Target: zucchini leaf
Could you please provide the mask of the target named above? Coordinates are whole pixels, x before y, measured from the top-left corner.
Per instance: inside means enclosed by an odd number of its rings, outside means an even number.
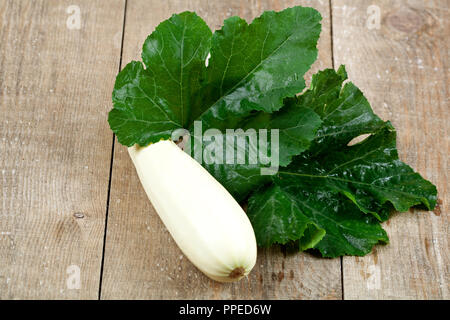
[[[437,189],[397,157],[396,133],[392,125],[378,117],[361,91],[348,80],[344,65],[337,70],[327,69],[313,75],[310,88],[298,96],[305,86],[304,75],[317,57],[317,43],[321,28],[321,16],[315,9],[296,6],[279,12],[267,11],[250,24],[236,16],[224,21],[223,27],[213,33],[202,19],[192,12],[176,14],[160,24],[143,44],[142,61],[131,61],[117,76],[112,96],[113,108],[108,115],[108,121],[119,142],[127,147],[136,144],[143,146],[171,137],[175,129],[184,128],[193,133],[196,121],[200,121],[203,130],[216,129],[203,136],[202,165],[239,201],[248,201],[247,213],[253,226],[259,246],[278,244],[298,246],[299,250],[316,249],[325,257],[335,257],[347,254],[360,256],[369,253],[375,244],[389,242],[388,236],[381,226],[392,210],[407,211],[411,206],[421,205],[430,210],[436,206]],[[260,170],[270,167],[267,161],[250,162],[250,153],[257,152],[261,161],[261,143],[248,135],[261,129],[277,129],[279,141],[279,169],[275,175],[262,175]],[[227,139],[227,129],[239,129],[231,141]],[[268,139],[264,156],[268,157],[274,140]],[[215,152],[222,152],[221,161],[215,161]],[[365,139],[355,144],[351,142],[364,135]],[[235,138],[243,138],[244,144],[235,143]],[[217,151],[210,146],[223,145]]]
[[[284,107],[280,110],[271,114],[262,112],[247,119],[241,123],[241,127],[246,132],[250,129],[279,129],[279,166],[287,166],[292,160],[293,156],[300,154],[309,148],[322,122],[317,114],[309,108],[299,106],[295,103],[296,99],[286,99]],[[246,143],[243,147],[237,143],[227,143],[224,137],[224,151],[234,147],[233,153],[234,157],[230,164],[224,163],[204,163],[203,166],[239,201],[243,200],[257,187],[270,181],[270,176],[265,175],[261,175],[261,167],[269,167],[260,163],[254,165],[248,161],[240,165],[237,159],[239,153],[249,155],[249,150],[262,150],[250,139],[246,139]],[[266,146],[268,152],[262,152],[266,155],[270,154],[271,146],[271,139]]]
[[[200,87],[199,79],[205,68],[204,62],[210,49],[211,31],[204,21],[194,13],[184,12],[161,23],[151,35],[145,41],[142,51],[142,56],[146,69],[141,62],[135,61],[130,62],[117,76],[112,97],[114,107],[109,114],[108,121],[119,142],[127,146],[137,144],[144,146],[170,136],[174,129],[187,127],[192,107],[191,101]]]
[[[323,257],[337,257],[345,254],[362,256],[370,252],[373,246],[379,242],[388,243],[388,236],[374,217],[362,214],[352,202],[338,194],[303,184],[282,183],[278,184],[279,180],[261,193],[257,193],[249,199],[248,214],[254,228],[259,246],[269,246],[275,243],[286,244],[295,241],[301,251],[312,248],[318,249]]]
[[[286,168],[281,168],[270,184],[266,183],[266,196],[262,197],[257,191],[249,199],[248,214],[254,226],[258,243],[262,246],[299,240],[300,249],[304,249],[304,236],[309,242],[310,235],[304,231],[314,225],[316,234],[323,230],[323,238],[314,245],[325,257],[334,257],[346,254],[355,255],[366,255],[377,242],[387,242],[388,238],[378,222],[387,220],[391,206],[400,211],[406,211],[412,206],[421,204],[430,210],[435,207],[437,196],[436,188],[408,166],[399,160],[396,148],[396,134],[391,124],[380,119],[373,113],[368,102],[360,91],[352,83],[342,84],[346,78],[344,66],[337,71],[325,70],[315,75],[310,89],[298,98],[298,106],[310,105],[322,118],[322,124],[309,150],[299,155]],[[370,136],[361,142],[351,146],[347,145],[349,141],[363,133],[370,133]],[[295,228],[295,232],[285,229],[288,221],[297,221],[289,227]]]
[[[222,29],[216,31],[213,35],[204,21],[194,13],[186,12],[176,14],[160,24],[144,43],[142,57],[145,67],[138,61],[130,62],[117,76],[113,92],[113,100],[114,108],[110,111],[108,119],[111,128],[117,136],[120,143],[129,146],[136,144],[144,146],[164,138],[169,138],[174,129],[180,128],[191,129],[195,120],[202,121],[203,128],[234,128],[254,110],[272,112],[279,109],[283,104],[283,99],[301,91],[306,86],[303,77],[317,57],[317,43],[321,28],[321,15],[313,8],[293,7],[279,12],[267,11],[249,25],[240,17],[232,17],[226,20]],[[205,61],[209,52],[211,57],[206,68]]]
[[[203,107],[200,115],[193,114],[193,118],[201,120],[204,128],[216,128],[220,129],[233,128],[241,121],[242,117],[247,115],[253,110],[272,112],[279,109],[283,104],[283,98],[293,96],[305,88],[305,82],[303,77],[317,57],[317,50],[316,46],[321,29],[320,21],[322,16],[313,8],[292,7],[279,12],[267,11],[249,25],[242,19],[238,17],[232,17],[224,21],[223,28],[215,32],[212,39],[211,56],[208,66]]]

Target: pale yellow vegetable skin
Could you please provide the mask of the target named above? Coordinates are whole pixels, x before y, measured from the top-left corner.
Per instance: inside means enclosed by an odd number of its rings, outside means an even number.
[[[229,193],[208,171],[171,141],[161,141],[145,147],[132,146],[128,150],[143,187],[154,208],[175,241],[187,258],[200,270],[210,278],[222,282],[229,282],[236,281],[249,274],[255,264],[257,255],[257,247],[254,232],[249,219],[241,207]]]

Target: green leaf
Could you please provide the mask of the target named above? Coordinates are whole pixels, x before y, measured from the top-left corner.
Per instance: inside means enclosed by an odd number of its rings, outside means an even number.
[[[275,243],[283,244],[300,239],[305,239],[301,244],[301,249],[303,250],[314,247],[325,235],[325,230],[319,227],[307,216],[303,214],[303,208],[297,204],[297,197],[293,197],[288,193],[284,192],[279,186],[271,186],[266,190],[262,190],[250,198],[248,206],[249,217],[253,226],[258,232],[256,233],[258,245],[265,247],[269,246]]]
[[[267,175],[261,175],[261,165],[254,165],[246,164],[242,165],[238,164],[232,164],[228,165],[224,164],[204,164],[203,165],[214,177],[217,181],[223,185],[238,202],[241,202],[248,198],[249,194],[259,187],[271,182],[271,176]]]
[[[248,120],[243,126],[246,129],[252,128],[257,129],[277,129],[279,132],[279,166],[287,166],[292,160],[293,156],[298,155],[308,149],[312,141],[316,138],[316,134],[322,123],[321,119],[314,111],[309,108],[303,107],[296,104],[294,99],[286,99],[282,109],[273,113],[261,113],[257,116]]]
[[[306,154],[299,157],[289,166],[285,169],[280,170],[279,175],[284,181],[292,179],[291,183],[296,185],[299,181],[326,190],[330,190],[341,193],[355,203],[362,212],[372,213],[381,220],[377,212],[372,211],[372,203],[375,201],[382,205],[389,201],[397,211],[407,211],[411,206],[422,204],[431,210],[436,205],[436,188],[408,166],[399,160],[396,148],[396,134],[389,125],[362,142],[352,146],[341,146],[340,151],[333,151],[324,156],[313,156]]]
[[[344,254],[361,256],[370,252],[373,246],[379,242],[387,243],[389,240],[386,233],[375,219],[360,212],[352,202],[332,192],[328,192],[313,188],[302,183],[296,184],[285,183],[280,180],[263,193],[257,193],[249,199],[248,215],[254,227],[257,240],[259,246],[269,246],[275,243],[285,244],[291,241],[298,240],[300,250],[315,248],[319,250],[324,257],[336,257]]]
[[[113,94],[114,109],[110,112],[108,120],[111,128],[117,136],[120,143],[129,146],[137,143],[142,146],[158,141],[162,138],[168,138],[174,129],[188,127],[191,111],[198,107],[193,105],[194,97],[200,87],[200,78],[206,70],[204,63],[210,48],[211,31],[204,21],[194,13],[184,12],[161,23],[156,29],[146,40],[143,47],[142,56],[146,68],[139,62],[134,61],[128,64],[117,76]]]
[[[249,25],[238,17],[232,17],[226,20],[222,29],[215,32],[211,42],[211,32],[203,20],[194,13],[186,12],[173,16],[160,24],[144,43],[142,56],[146,69],[139,62],[133,61],[122,70],[117,77],[113,93],[114,109],[110,112],[108,120],[120,143],[129,146],[135,144],[144,145],[169,137],[171,132],[178,128],[192,129],[193,121],[201,120],[204,128],[234,128],[254,110],[270,112],[277,110],[283,105],[282,101],[286,97],[294,95],[305,87],[303,76],[317,57],[317,43],[321,29],[319,12],[310,8],[294,7],[278,12],[266,12]],[[209,67],[205,68],[205,59],[210,51]]]
[[[234,159],[229,163],[222,163],[202,164],[238,201],[242,201],[257,187],[270,181],[270,177],[266,175],[261,175],[261,168],[267,167],[271,164],[264,164],[259,158],[257,163],[253,164],[248,161],[242,164],[238,163],[237,158],[239,153],[249,155],[249,150],[256,150],[261,152],[265,155],[271,156],[272,142],[270,135],[272,129],[277,129],[279,136],[279,166],[286,166],[291,162],[293,156],[300,154],[309,148],[311,142],[315,137],[321,121],[318,115],[310,109],[305,107],[300,107],[290,101],[286,101],[286,106],[280,110],[271,114],[267,113],[260,113],[250,118],[245,119],[240,125],[245,130],[244,134],[250,130],[268,129],[268,143],[265,149],[258,145],[258,141],[246,140],[247,143],[243,147],[237,143],[228,143],[223,137],[224,145],[224,150],[233,149]]]
[[[406,211],[412,206],[421,204],[431,210],[436,205],[437,189],[397,157],[395,128],[374,114],[362,92],[353,83],[348,82],[345,67],[320,71],[313,76],[310,88],[298,96],[305,86],[303,77],[316,58],[321,16],[315,9],[294,7],[279,12],[267,11],[250,24],[237,16],[225,20],[223,27],[212,34],[205,22],[192,11],[176,14],[160,24],[144,43],[141,62],[131,61],[117,76],[112,97],[114,108],[109,112],[108,120],[120,143],[129,146],[136,144],[143,146],[170,137],[175,129],[184,128],[193,131],[195,120],[201,121],[203,130],[215,128],[203,137],[210,138],[202,151],[203,159],[202,165],[240,201],[248,200],[248,213],[260,246],[297,244],[300,250],[315,248],[325,257],[334,257],[346,254],[365,255],[379,242],[388,242],[388,237],[379,223],[388,219],[392,210]],[[279,134],[279,149],[274,148],[276,139],[270,136],[268,144],[252,138],[254,132],[267,129],[268,136],[277,129]],[[263,169],[277,165],[267,160],[278,153],[280,167],[276,176],[261,175]],[[244,139],[242,145],[224,138],[225,129],[243,129],[235,133],[235,137]],[[369,135],[362,143],[349,144],[362,135]],[[215,160],[216,153],[222,153],[220,158],[226,162]],[[248,155],[258,151],[256,159]],[[210,52],[211,56],[206,67],[206,57]],[[227,158],[229,149],[234,152]]]
[[[293,7],[279,12],[267,11],[249,25],[242,19],[238,17],[232,17],[224,21],[224,27],[214,33],[212,41],[211,55],[207,72],[204,99],[205,103],[201,115],[194,114],[193,118],[201,120],[205,128],[216,128],[220,129],[233,128],[240,122],[242,117],[247,115],[253,110],[272,112],[279,109],[282,105],[283,98],[295,95],[305,87],[303,76],[317,58],[317,51],[316,46],[321,29],[320,21],[322,16],[313,8]]]
[[[408,166],[399,160],[396,148],[396,134],[391,124],[383,121],[373,113],[371,107],[357,87],[350,83],[343,84],[346,78],[345,68],[341,67],[338,72],[327,70],[320,72],[314,76],[310,89],[297,98],[296,104],[301,109],[307,105],[321,116],[322,124],[309,150],[299,155],[285,168],[281,168],[271,182],[265,182],[267,190],[264,197],[256,192],[249,198],[248,214],[253,223],[256,236],[260,245],[269,245],[275,243],[284,243],[288,240],[298,240],[300,244],[310,242],[306,228],[313,224],[326,233],[315,246],[325,257],[333,257],[345,254],[358,255],[367,254],[376,243],[389,241],[378,222],[386,220],[392,207],[400,211],[407,211],[411,206],[422,204],[431,209],[435,207],[437,195],[436,188]],[[365,133],[369,133],[370,137],[349,147],[348,142]],[[297,233],[290,229],[286,229],[286,221],[301,221],[291,226]]]
[[[333,149],[339,149],[341,145],[345,145],[354,138],[364,134],[372,133],[385,126],[384,121],[374,114],[369,103],[360,90],[351,82],[343,84],[347,78],[347,74],[344,66],[340,66],[337,72],[331,69],[327,69],[316,74],[313,77],[310,89],[308,90],[298,98],[298,105],[309,107],[315,111],[321,118],[323,122],[321,128],[319,129],[311,150],[312,153],[329,152]]]

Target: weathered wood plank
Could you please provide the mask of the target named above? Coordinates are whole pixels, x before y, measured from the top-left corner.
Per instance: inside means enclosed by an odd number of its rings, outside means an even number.
[[[385,246],[377,246],[373,253],[363,258],[344,257],[344,299],[449,299],[449,269],[448,250],[449,246],[448,193],[448,126],[449,120],[448,91],[448,40],[450,31],[448,1],[405,1],[401,3],[387,0],[382,1],[338,0],[332,2],[334,55],[336,68],[341,63],[346,64],[350,79],[361,88],[377,113],[384,119],[392,121],[398,132],[398,145],[400,157],[425,177],[437,185],[441,201],[440,213],[426,212],[414,209],[407,213],[396,214],[385,226],[392,243]],[[380,23],[378,29],[376,16],[380,12]]]
[[[104,1],[77,0],[72,8],[73,1],[43,1],[12,0],[0,2],[0,188],[0,299],[96,299],[98,295],[112,139],[105,116],[110,105],[110,94],[120,58],[120,42],[123,23],[124,1],[109,1],[106,10]],[[80,268],[80,288],[76,289],[77,266]],[[78,8],[80,15],[80,28],[76,29]]]
[[[235,284],[222,284],[208,280],[183,256],[164,227],[148,200],[140,184],[125,147],[116,143],[112,180],[110,207],[108,221],[104,271],[101,296],[105,299],[190,298],[194,299],[201,298],[263,298],[306,299],[310,298],[341,299],[341,272],[339,259],[329,260],[316,258],[308,254],[285,255],[278,249],[260,250],[257,264],[248,279]],[[244,17],[249,21],[269,9],[279,10],[297,4],[302,4],[316,7],[323,15],[323,28],[319,47],[320,57],[313,69],[331,67],[331,49],[328,1],[313,2],[301,1],[166,1],[134,1],[128,0],[123,57],[123,66],[133,59],[140,59],[141,47],[145,39],[160,22],[170,17],[172,13],[188,10],[193,10],[206,20],[212,29],[220,28],[224,19],[232,15]]]

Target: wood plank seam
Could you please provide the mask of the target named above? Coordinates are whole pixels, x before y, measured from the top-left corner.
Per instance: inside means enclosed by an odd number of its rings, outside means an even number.
[[[110,165],[108,185],[105,213],[105,220],[102,253],[99,282],[98,300],[101,300],[101,295],[103,275],[104,260],[105,256],[106,239],[108,222],[108,218],[110,198],[111,187],[112,175],[114,159],[115,135],[113,132],[112,139],[111,156],[110,161]],[[124,39],[126,19],[127,0],[125,0],[124,4],[123,21],[122,29],[121,44],[119,61],[118,72],[120,72],[122,68],[122,60]]]
[[[332,0],[329,0],[329,15],[330,33],[331,63],[332,68],[335,69],[334,53],[333,34],[333,5]],[[341,281],[341,300],[345,300],[344,291],[344,278],[343,261],[343,257],[339,257],[340,261]]]

